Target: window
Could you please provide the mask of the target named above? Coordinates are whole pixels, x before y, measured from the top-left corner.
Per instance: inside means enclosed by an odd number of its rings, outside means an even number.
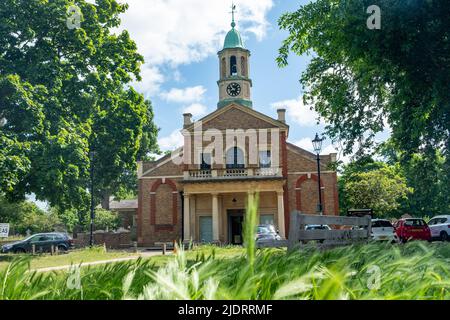
[[[439,223],[437,218],[433,219],[431,219],[428,223],[428,225],[434,225]]]
[[[393,227],[391,223],[389,221],[385,220],[379,220],[377,221],[373,221],[372,224],[372,228],[388,228]]]
[[[423,220],[421,219],[408,219],[410,220],[405,220],[404,225],[407,226],[416,226],[414,227],[420,226],[424,226],[425,224]]]
[[[241,70],[242,76],[247,77],[248,75],[247,71],[247,67],[246,58],[245,57],[241,57]]]
[[[221,67],[221,72],[222,78],[225,78],[226,76],[226,59],[224,58],[222,58]]]
[[[237,61],[236,56],[231,56],[230,59],[230,75],[237,75]]]
[[[206,153],[202,153],[201,156],[201,162],[200,169],[203,170],[211,170],[211,154]]]
[[[260,167],[263,168],[270,168],[271,166],[271,151],[267,150],[268,151],[260,151],[259,154],[259,159]]]
[[[271,215],[260,215],[260,224],[263,225],[274,225],[274,215],[270,214]]]
[[[226,165],[227,169],[237,169],[244,168],[245,166],[244,155],[243,151],[239,148],[237,147],[233,147],[235,148],[232,148],[227,151],[226,160]]]

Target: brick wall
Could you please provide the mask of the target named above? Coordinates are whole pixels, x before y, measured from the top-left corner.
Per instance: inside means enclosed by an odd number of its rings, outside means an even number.
[[[138,243],[142,246],[153,246],[155,242],[167,242],[178,241],[181,239],[182,227],[181,223],[182,219],[182,200],[179,192],[180,188],[177,181],[172,179],[146,179],[141,181],[141,193],[139,199],[138,232]]]
[[[94,233],[94,245],[101,245],[105,244],[108,249],[121,249],[133,246],[132,245],[130,232],[113,233],[109,232],[103,233]],[[81,248],[89,246],[90,238],[90,233],[78,233],[76,239],[74,239],[76,248]]]

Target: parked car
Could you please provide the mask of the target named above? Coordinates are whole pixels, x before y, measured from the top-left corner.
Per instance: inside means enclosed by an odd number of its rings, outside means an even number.
[[[394,226],[393,226],[389,220],[381,219],[372,219],[372,224],[371,239],[375,241],[387,241],[396,242],[397,238]]]
[[[429,229],[430,227],[431,235],[432,239],[439,239],[442,241],[449,241],[450,239],[450,215],[440,215],[442,216],[437,216],[432,218],[428,223]]]
[[[394,226],[395,227],[395,231],[399,241],[403,242],[407,242],[409,240],[422,240],[431,241],[431,234],[430,229],[427,224],[423,219],[417,218],[407,218],[405,219],[401,219],[396,222]]]
[[[36,252],[47,252],[51,251],[51,247],[58,248],[59,251],[67,251],[73,247],[73,239],[66,234],[62,233],[39,233],[31,236],[23,240],[3,245],[1,249],[1,253],[24,253],[32,251],[32,247],[34,244]]]
[[[259,225],[257,226],[256,239],[256,243],[259,244],[266,242],[269,242],[282,240],[281,236],[278,233],[274,226],[269,224],[264,224],[266,225]]]

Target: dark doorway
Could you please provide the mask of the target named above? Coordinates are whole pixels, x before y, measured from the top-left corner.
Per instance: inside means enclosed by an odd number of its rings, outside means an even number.
[[[244,211],[243,209],[241,210],[228,210],[228,227],[229,243],[235,245],[242,245],[243,243],[243,229],[244,215]]]

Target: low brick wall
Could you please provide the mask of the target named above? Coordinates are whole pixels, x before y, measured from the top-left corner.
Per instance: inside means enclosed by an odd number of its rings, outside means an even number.
[[[94,245],[101,245],[105,244],[108,249],[121,249],[131,247],[132,245],[130,232],[122,232],[118,233],[110,232],[102,232],[100,233],[94,233]],[[78,233],[76,239],[74,239],[76,248],[80,248],[84,247],[89,246],[90,237],[89,233]]]

